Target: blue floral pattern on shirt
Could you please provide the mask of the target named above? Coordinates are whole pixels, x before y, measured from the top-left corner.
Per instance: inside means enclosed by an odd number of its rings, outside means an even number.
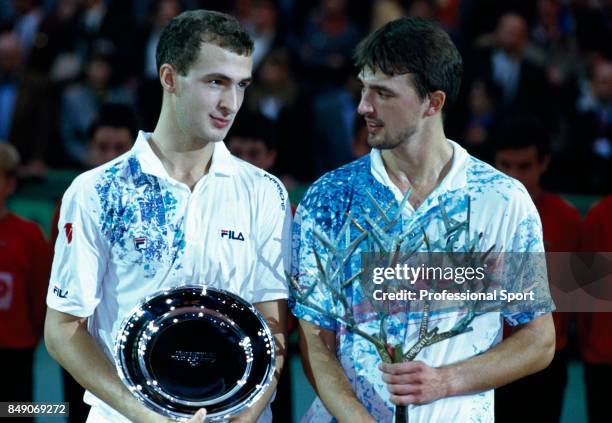
[[[96,185],[96,189],[101,207],[100,227],[110,246],[112,251],[119,259],[143,267],[145,278],[152,278],[156,275],[160,262],[167,260],[175,261],[182,254],[185,244],[183,229],[183,217],[176,217],[177,201],[170,191],[163,188],[158,177],[143,172],[137,158],[133,154],[125,160],[118,161],[106,170]]]
[[[368,190],[380,205],[389,204],[389,216],[397,210],[399,204],[392,191],[372,175],[370,156],[366,156],[323,176],[308,190],[297,211],[293,230],[292,273],[302,288],[307,289],[316,284],[310,298],[317,306],[318,310],[296,300],[290,300],[294,316],[335,332],[337,356],[356,395],[378,422],[392,422],[394,409],[377,367],[380,362],[378,353],[370,342],[353,333],[331,316],[341,305],[316,283],[317,270],[313,249],[323,258],[328,254],[321,244],[315,240],[314,231],[315,226],[331,239],[336,238],[349,214],[363,227],[369,227],[366,217],[375,218],[378,213],[367,194]],[[461,221],[466,221],[468,210],[482,212],[489,207],[501,210],[505,219],[511,219],[506,226],[512,229],[511,233],[494,233],[500,228],[494,227],[482,239],[482,252],[496,244],[496,251],[529,252],[543,251],[542,232],[538,215],[524,188],[514,180],[473,157],[467,157],[465,167],[466,183],[460,188],[434,191],[410,218],[402,218],[393,231],[411,232],[411,236],[422,236],[421,227],[433,240],[443,232],[441,204],[449,217]],[[416,358],[435,366],[467,358],[485,351],[500,340],[501,319],[499,312],[477,317],[473,322],[474,331],[427,348]],[[443,399],[419,409],[410,406],[411,423],[435,421],[460,421],[493,422],[493,391],[473,395]],[[390,343],[414,344],[417,334],[421,313],[394,313],[387,324]],[[353,283],[343,291],[361,329],[374,334],[378,331],[378,316],[373,310],[362,307],[363,293],[358,283]],[[318,398],[302,420],[306,422],[331,422],[335,421]],[[461,317],[460,313],[446,313],[434,317],[441,331],[448,329]],[[513,325],[525,323],[534,318],[534,313],[504,313],[505,320]],[[360,269],[360,246],[348,265],[345,276],[349,277]],[[350,234],[351,239],[357,238],[358,230],[353,224]]]

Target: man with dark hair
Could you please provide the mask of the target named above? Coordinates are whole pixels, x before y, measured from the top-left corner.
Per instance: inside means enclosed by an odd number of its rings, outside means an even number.
[[[350,421],[355,422],[391,422],[395,405],[408,405],[409,422],[446,422],[493,421],[493,389],[546,367],[554,354],[554,329],[549,310],[492,312],[479,315],[470,324],[471,330],[423,349],[413,361],[395,364],[382,363],[373,345],[364,338],[353,334],[345,323],[332,318],[334,311],[349,306],[360,331],[377,335],[381,327],[380,316],[363,305],[365,294],[358,280],[342,289],[347,301],[342,303],[329,293],[325,285],[317,282],[317,262],[326,261],[329,253],[314,237],[315,228],[323,231],[329,239],[338,239],[347,215],[353,217],[362,228],[371,228],[370,222],[379,215],[370,198],[389,208],[388,214],[400,213],[399,232],[425,234],[430,241],[444,238],[446,220],[462,222],[469,218],[471,236],[478,235],[478,251],[509,252],[543,252],[542,231],[536,208],[521,184],[471,156],[456,143],[447,139],[444,132],[442,114],[444,106],[457,96],[462,70],[462,60],[450,38],[439,26],[421,18],[404,18],[391,22],[366,37],[357,48],[355,56],[363,88],[358,111],[366,120],[370,154],[323,176],[308,191],[297,210],[295,219],[292,273],[301,286],[310,293],[309,302],[297,298],[292,311],[300,319],[301,335],[300,342],[306,373],[319,397],[303,420],[310,422]],[[418,336],[421,313],[397,313],[384,320],[388,345],[401,345],[405,352]],[[447,331],[459,324],[466,312],[430,314],[430,328]],[[349,276],[361,271],[360,252],[367,251],[366,242],[361,242],[347,265]],[[520,328],[513,335],[499,344],[503,320]],[[428,252],[427,243],[421,243],[420,252]],[[406,203],[401,202],[409,189],[411,193]]]
[[[138,134],[136,118],[134,113],[130,106],[110,103],[102,106],[98,117],[91,126],[89,130],[89,141],[87,153],[87,160],[90,167],[97,167],[129,151],[133,144],[133,141]]]
[[[529,115],[517,115],[500,121],[494,132],[494,162],[497,169],[516,179],[524,185],[537,208],[542,223],[544,244],[546,252],[579,252],[581,231],[581,218],[578,210],[557,195],[544,190],[540,181],[547,169],[551,159],[548,148],[549,138],[546,129],[537,119]],[[523,415],[519,403],[532,409],[531,416],[534,421],[556,423],[560,421],[567,378],[567,358],[568,332],[571,314],[567,313],[553,313],[556,337],[555,357],[548,368],[496,390],[496,422],[516,422]],[[509,336],[512,332],[511,327],[505,326],[504,336]]]
[[[85,401],[92,406],[87,422],[167,422],[171,421],[141,404],[121,382],[112,363],[114,341],[122,318],[146,297],[158,291],[190,283],[203,284],[227,290],[254,304],[268,322],[275,337],[278,352],[275,377],[260,399],[232,421],[249,422],[271,422],[270,404],[283,363],[286,346],[286,299],[288,294],[284,277],[289,261],[288,236],[291,218],[286,191],[278,180],[264,171],[233,157],[222,142],[242,104],[246,88],[251,80],[253,43],[236,19],[222,13],[198,10],[186,12],[176,17],[162,30],[156,54],[163,94],[160,116],[153,134],[140,132],[132,149],[119,157],[76,178],[63,197],[53,267],[47,301],[49,308],[45,329],[45,338],[50,354],[86,388]],[[240,234],[237,240],[222,236],[228,227]],[[190,421],[202,422],[207,412],[201,408]]]

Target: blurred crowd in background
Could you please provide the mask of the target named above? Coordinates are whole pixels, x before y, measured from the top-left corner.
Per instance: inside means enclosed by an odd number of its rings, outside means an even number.
[[[471,153],[490,161],[500,118],[517,113],[535,115],[547,129],[552,160],[544,185],[561,192],[600,195],[609,192],[612,170],[612,2],[608,0],[363,0],[351,2],[344,0],[182,0],[4,0],[0,2],[0,138],[18,147],[23,161],[21,176],[43,177],[48,168],[85,168],[90,166],[87,150],[92,126],[106,103],[126,105],[134,114],[134,127],[153,131],[162,99],[155,62],[155,49],[160,30],[172,17],[187,9],[206,8],[228,12],[239,18],[255,40],[254,84],[249,88],[241,114],[256,113],[268,120],[271,132],[270,146],[276,153],[273,171],[291,187],[293,182],[309,183],[325,172],[367,151],[362,123],[355,113],[360,89],[351,58],[354,46],[366,33],[402,15],[416,15],[436,19],[449,31],[464,57],[465,71],[460,100],[446,112],[447,136],[465,145]]]
[[[38,192],[36,185],[47,191],[48,181],[61,170],[72,169],[75,173],[99,165],[131,149],[138,130],[153,131],[161,106],[162,95],[154,56],[161,28],[181,11],[203,7],[235,15],[255,39],[253,84],[248,88],[243,106],[226,140],[228,147],[236,155],[280,177],[292,195],[294,206],[306,186],[324,173],[369,152],[365,122],[356,113],[361,87],[352,63],[352,51],[362,36],[389,21],[407,15],[436,19],[449,32],[462,53],[465,69],[459,101],[444,111],[447,136],[463,145],[471,153],[523,182],[534,200],[543,222],[546,251],[612,251],[612,196],[595,205],[583,221],[582,216],[594,201],[612,191],[612,0],[0,0],[0,360],[16,371],[31,366],[32,352],[42,332],[43,294],[48,282],[48,258],[39,259],[46,254],[42,232],[23,221],[4,218],[6,199],[15,189],[17,178],[32,196],[43,195],[52,202],[51,212],[30,207],[31,211],[46,214],[49,221],[65,185],[58,192]],[[554,318],[557,330],[557,354],[549,373],[499,392],[511,399],[499,402],[508,421],[515,421],[518,397],[524,403],[526,391],[541,401],[532,406],[543,411],[553,410],[536,421],[558,421],[566,380],[567,359],[579,357],[584,361],[590,421],[610,421],[606,393],[612,378],[612,317],[585,313],[576,319],[561,313]],[[17,395],[15,387],[0,384],[0,401]],[[11,269],[31,286],[19,291]],[[287,421],[290,406],[285,406],[278,421]],[[81,391],[66,392],[66,397],[80,398]],[[572,199],[578,210],[553,192]]]

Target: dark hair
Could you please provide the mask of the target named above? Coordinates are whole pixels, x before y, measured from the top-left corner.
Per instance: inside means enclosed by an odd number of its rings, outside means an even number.
[[[237,137],[258,140],[262,141],[268,150],[272,150],[276,149],[276,143],[275,130],[273,122],[260,113],[254,112],[248,112],[246,113],[240,113],[226,137],[226,139],[229,143],[232,137]]]
[[[192,64],[196,61],[202,43],[211,43],[240,55],[251,55],[254,48],[253,42],[248,34],[234,17],[220,12],[204,10],[194,10],[184,12],[171,20],[162,30],[156,51],[156,62],[158,70],[165,63],[172,65],[180,75],[185,75]]]
[[[136,138],[138,130],[138,124],[134,110],[130,106],[123,104],[111,103],[107,103],[102,105],[94,122],[90,125],[88,133],[90,141],[92,139],[97,129],[106,126],[116,128],[124,128],[129,130],[132,139]]]
[[[493,148],[495,152],[506,150],[517,150],[532,147],[536,147],[538,160],[542,161],[549,152],[549,147],[550,139],[549,134],[542,123],[535,117],[528,115],[515,115],[500,119],[494,126],[492,139],[493,143]]]
[[[422,100],[430,93],[437,90],[445,91],[449,103],[455,101],[458,95],[463,71],[463,62],[460,54],[447,33],[437,24],[424,18],[414,17],[403,17],[387,24],[370,34],[357,45],[354,55],[355,66],[360,70],[367,68],[380,71],[390,76],[410,73],[417,93]]]

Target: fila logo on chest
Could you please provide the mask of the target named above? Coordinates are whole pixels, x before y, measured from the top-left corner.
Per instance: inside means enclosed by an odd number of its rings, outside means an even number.
[[[244,241],[245,241],[244,237],[242,233],[242,232],[231,230],[226,229],[222,229],[221,232],[221,239],[226,238],[231,240]]]

